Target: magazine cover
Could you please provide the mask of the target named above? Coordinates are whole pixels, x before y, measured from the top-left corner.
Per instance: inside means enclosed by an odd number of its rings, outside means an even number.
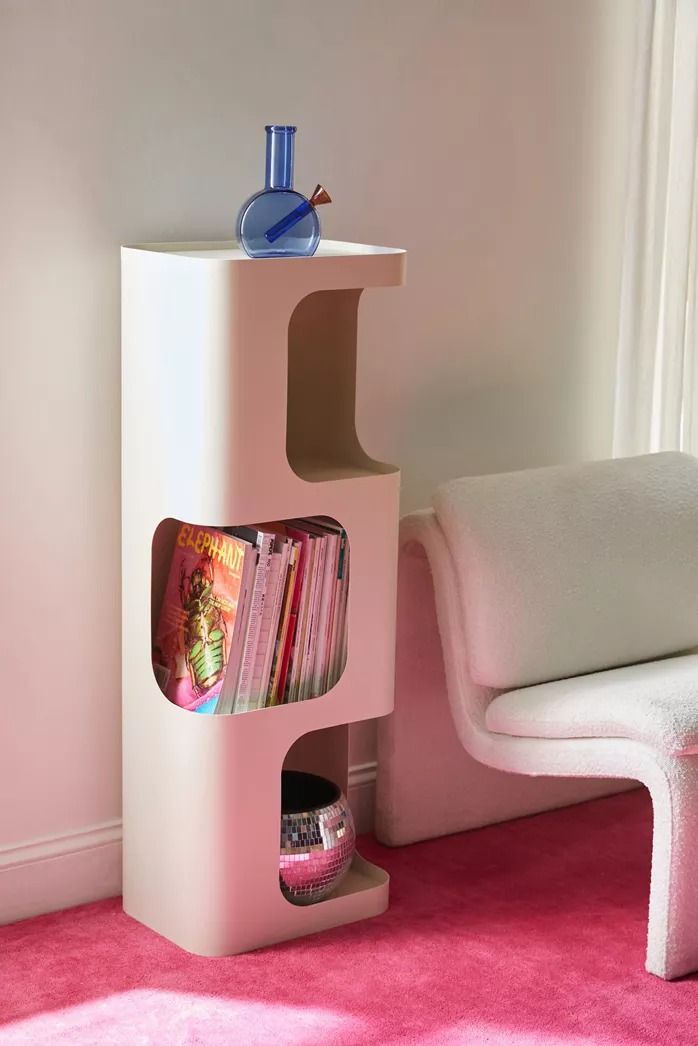
[[[218,697],[225,673],[233,636],[245,556],[250,547],[247,542],[212,528],[182,524],[178,531],[153,647],[153,667],[160,688],[171,701],[184,708],[194,711]]]

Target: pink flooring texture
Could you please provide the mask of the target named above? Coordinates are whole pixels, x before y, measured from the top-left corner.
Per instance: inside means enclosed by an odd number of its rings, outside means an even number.
[[[368,1046],[374,1044],[533,1046],[625,1044],[698,1044],[698,977],[667,984],[643,972],[652,811],[645,791],[637,792],[392,851],[364,839],[362,852],[384,865],[392,875],[392,906],[383,917],[240,957],[205,959],[189,955],[123,915],[118,898],[0,928],[0,1043],[4,1046],[59,1044],[102,1046]],[[192,889],[205,889],[206,869]]]

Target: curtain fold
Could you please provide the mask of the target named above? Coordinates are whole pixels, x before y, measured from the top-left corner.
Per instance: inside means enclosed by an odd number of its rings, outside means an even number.
[[[698,206],[698,0],[647,0],[641,7],[637,27],[637,51],[634,98],[635,109],[631,137],[626,209],[614,427],[614,454],[622,456],[666,449],[684,449],[698,454],[698,375],[696,329]]]

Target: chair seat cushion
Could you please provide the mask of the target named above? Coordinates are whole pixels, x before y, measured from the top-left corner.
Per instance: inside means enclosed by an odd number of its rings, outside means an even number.
[[[688,754],[698,750],[698,654],[679,656],[512,690],[498,696],[489,704],[486,714],[486,726],[493,732],[523,737],[552,738],[619,737],[643,741],[666,752]]]

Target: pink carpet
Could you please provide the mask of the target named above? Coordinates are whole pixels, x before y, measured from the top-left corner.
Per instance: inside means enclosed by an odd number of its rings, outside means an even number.
[[[638,792],[394,851],[365,839],[362,850],[392,873],[392,909],[378,919],[240,957],[213,960],[192,957],[123,915],[116,899],[0,928],[0,1042],[5,1046],[151,1046],[362,1046],[479,1044],[528,1046],[687,1045],[698,1043],[698,978],[667,984],[643,972],[651,816],[647,794]]]

